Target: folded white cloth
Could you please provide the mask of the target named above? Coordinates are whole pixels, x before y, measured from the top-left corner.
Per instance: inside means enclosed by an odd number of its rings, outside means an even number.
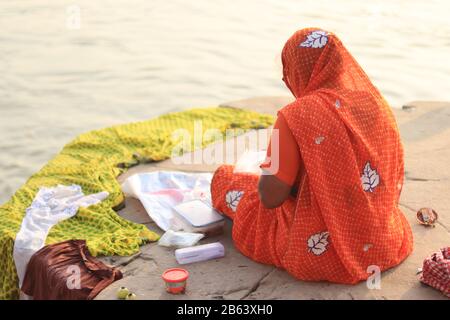
[[[190,200],[199,199],[211,204],[210,186],[212,177],[212,173],[188,173],[172,171],[158,171],[155,172],[136,174],[126,179],[122,186],[122,191],[128,196],[136,198],[140,200],[149,215],[156,224],[163,230],[176,229],[173,224],[173,207],[182,202]]]
[[[13,255],[19,279],[19,285],[21,288],[27,265],[32,255],[45,246],[45,243],[49,230],[60,221],[73,217],[77,212],[80,207],[87,207],[98,203],[108,197],[109,192],[102,192],[85,196],[79,185],[66,186],[62,185],[50,188],[44,187],[40,188],[30,207],[26,209],[26,214],[22,221],[21,227],[15,238]]]

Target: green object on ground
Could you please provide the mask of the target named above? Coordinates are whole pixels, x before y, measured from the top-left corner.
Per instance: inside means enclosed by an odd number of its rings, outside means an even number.
[[[116,178],[128,168],[139,163],[165,160],[170,157],[173,148],[180,143],[173,138],[175,130],[184,129],[190,134],[193,147],[194,128],[197,121],[202,121],[202,130],[218,129],[223,135],[227,129],[257,129],[270,126],[274,121],[273,116],[232,108],[212,107],[167,114],[151,120],[111,127],[82,134],[63,148],[61,152],[38,172],[30,177],[26,183],[15,193],[9,201],[0,207],[0,299],[17,299],[19,295],[18,281],[13,256],[14,239],[19,229],[26,210],[30,205],[40,187],[77,184],[81,186],[85,194],[108,191],[110,196],[100,203],[86,208],[80,208],[77,215],[54,226],[48,235],[46,243],[51,244],[73,239],[85,239],[92,255],[131,255],[139,251],[139,246],[149,241],[156,241],[160,237],[142,224],[134,223],[122,218],[112,209],[122,203],[124,199],[120,186]],[[200,148],[214,142],[212,134],[211,139],[203,140]]]

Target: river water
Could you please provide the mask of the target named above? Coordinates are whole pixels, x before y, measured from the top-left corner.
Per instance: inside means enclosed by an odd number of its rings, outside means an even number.
[[[3,1],[0,5],[0,131],[0,203],[7,200],[20,185],[60,150],[63,145],[82,132],[116,124],[147,119],[162,113],[195,106],[208,106],[232,100],[264,95],[289,95],[281,80],[280,51],[287,38],[297,29],[309,26],[319,27],[336,33],[360,63],[394,108],[412,100],[450,100],[450,27],[449,21],[450,4],[448,0],[347,1],[251,0],[242,1],[224,0],[197,0],[193,1],[171,0],[113,0],[103,1],[24,0],[20,1]]]

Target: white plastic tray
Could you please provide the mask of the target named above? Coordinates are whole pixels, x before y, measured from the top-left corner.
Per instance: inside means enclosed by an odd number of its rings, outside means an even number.
[[[194,227],[197,228],[203,227],[223,221],[224,221],[224,217],[222,216],[214,209],[209,205],[201,200],[193,200],[181,203],[175,206],[174,209],[177,213]]]

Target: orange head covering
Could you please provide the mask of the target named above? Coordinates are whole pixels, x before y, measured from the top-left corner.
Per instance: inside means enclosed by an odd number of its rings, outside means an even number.
[[[299,98],[315,90],[323,88],[335,89],[340,88],[345,88],[348,90],[358,90],[361,83],[365,85],[370,84],[372,90],[376,91],[378,97],[382,98],[378,91],[371,83],[367,75],[348,51],[336,35],[330,32],[314,28],[306,28],[298,31],[293,34],[286,43],[282,51],[283,75],[283,79],[296,98]]]
[[[312,217],[321,217],[323,225],[311,228],[317,232],[328,232],[339,260],[348,275],[335,276],[338,282],[367,278],[366,268],[372,264],[384,269],[401,261],[412,249],[412,237],[410,228],[397,205],[403,180],[403,151],[395,118],[388,104],[355,59],[333,33],[315,28],[307,28],[295,32],[283,47],[282,56],[284,81],[297,99],[281,110],[295,138],[304,162],[306,174],[297,202],[296,216],[305,224]],[[304,266],[293,266],[290,271],[302,278],[309,279],[319,276],[313,268],[317,261],[309,269]],[[297,237],[307,237],[308,231],[300,224],[289,229]],[[292,261],[305,258],[294,248],[286,253],[285,258]],[[321,276],[329,272],[329,279],[333,278],[330,268],[322,271]],[[362,249],[365,245],[374,247],[367,252]]]
[[[367,278],[374,269],[385,270],[398,264],[412,251],[413,246],[411,229],[398,204],[404,174],[403,151],[397,126],[390,107],[356,61],[334,34],[322,30],[310,28],[298,31],[288,40],[282,52],[283,72],[284,80],[297,99],[280,110],[294,138],[302,160],[302,174],[298,183],[298,195],[294,198],[288,198],[280,208],[267,209],[261,205],[257,190],[257,176],[235,173],[231,167],[225,166],[216,171],[212,183],[212,198],[215,208],[233,218],[233,239],[238,249],[254,260],[282,267],[297,278],[307,280],[325,280],[342,283],[354,283]]]
[[[373,137],[375,132],[379,130],[391,133],[391,137],[398,140],[398,129],[390,107],[381,94],[355,59],[344,46],[337,36],[330,32],[316,28],[306,28],[295,32],[287,41],[282,51],[283,79],[290,90],[297,99],[297,107],[301,105],[311,109],[310,112],[314,113],[318,111],[320,105],[332,104],[334,111],[338,111],[340,122],[345,124],[352,132],[356,136],[363,140],[367,148],[360,151],[379,152],[386,142],[386,138],[380,135]],[[346,104],[346,108],[340,108],[340,104]]]

